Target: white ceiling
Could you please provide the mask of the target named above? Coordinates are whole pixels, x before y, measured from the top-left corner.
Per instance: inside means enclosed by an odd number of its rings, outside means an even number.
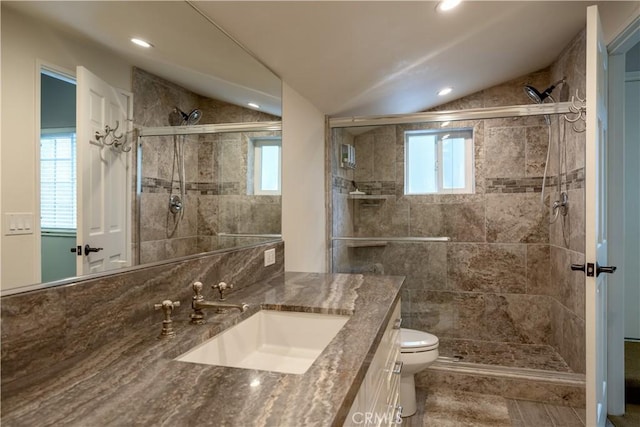
[[[435,1],[191,1],[193,5],[242,44],[293,88],[324,113],[333,116],[385,114],[417,112],[543,68],[551,64],[567,44],[585,26],[586,6],[594,2],[570,1],[467,1],[449,14],[437,13]],[[52,22],[77,37],[86,37],[129,59],[134,64],[201,94],[242,105],[252,100],[265,105],[265,111],[280,115],[280,82],[252,58],[240,51],[208,21],[184,1],[148,1],[10,2],[1,4]],[[606,32],[608,22],[620,23],[640,14],[640,1],[598,1]],[[153,50],[142,52],[128,41],[130,36],[143,36],[156,44]],[[444,86],[454,86],[454,91],[446,97],[437,97],[436,92]]]
[[[436,12],[436,1],[287,1],[281,2],[259,1],[195,1],[194,3],[278,74],[291,87],[309,100],[323,112],[332,116],[366,115],[416,112],[549,66],[573,37],[586,25],[586,6],[598,2],[602,17],[614,16],[616,21],[640,14],[640,2],[524,1],[466,1],[448,14]],[[444,86],[454,86],[454,91],[444,99],[435,93]]]

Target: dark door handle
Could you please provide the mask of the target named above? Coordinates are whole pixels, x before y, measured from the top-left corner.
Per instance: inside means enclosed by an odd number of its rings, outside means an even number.
[[[82,254],[82,248],[81,246],[77,246],[70,249],[70,252],[78,254],[77,255],[77,256],[81,256]]]
[[[571,270],[576,271],[581,271],[586,272],[587,276],[592,277],[594,276],[594,266],[592,263],[588,263],[585,269],[585,264],[571,264]],[[611,274],[615,272],[617,268],[616,266],[599,266],[596,262],[595,269],[595,273],[596,277],[600,275],[600,273],[606,273]]]
[[[615,266],[602,266],[597,265],[596,272],[596,276],[597,276],[601,273],[613,274],[616,271],[617,267]]]
[[[92,252],[98,252],[104,249],[102,248],[93,248],[88,244],[87,243],[84,247],[85,255],[87,255]]]

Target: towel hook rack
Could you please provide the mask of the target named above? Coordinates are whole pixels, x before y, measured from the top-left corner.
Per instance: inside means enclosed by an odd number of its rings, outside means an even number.
[[[575,95],[571,97],[571,105],[568,107],[571,113],[576,116],[570,117],[566,114],[564,115],[564,119],[568,122],[572,124],[572,129],[576,132],[581,133],[586,131],[586,125],[580,128],[575,125],[580,120],[585,123],[586,119],[586,98],[584,99],[580,98],[578,89]]]

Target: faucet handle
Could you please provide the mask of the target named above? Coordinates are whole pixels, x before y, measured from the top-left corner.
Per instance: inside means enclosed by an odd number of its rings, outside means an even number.
[[[201,282],[197,281],[193,283],[192,288],[194,292],[193,300],[202,301],[204,298],[202,294],[203,285]]]
[[[221,282],[216,285],[212,285],[212,288],[218,290],[220,295],[220,300],[224,300],[224,294],[225,290],[234,288],[233,284],[228,284],[225,282]]]
[[[158,338],[160,339],[171,338],[175,336],[175,332],[172,327],[171,312],[176,308],[180,306],[180,302],[178,301],[173,302],[170,300],[164,300],[162,303],[154,305],[154,309],[157,310],[163,309],[165,318],[163,321],[163,325],[161,333]]]

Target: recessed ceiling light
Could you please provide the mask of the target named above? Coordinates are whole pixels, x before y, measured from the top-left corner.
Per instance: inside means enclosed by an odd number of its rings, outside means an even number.
[[[261,107],[257,104],[252,102],[249,102],[247,105],[253,108],[259,109]]]
[[[450,123],[450,121],[445,121],[441,123],[441,127],[445,127],[449,125]]]
[[[438,92],[439,97],[440,96],[443,96],[448,94],[452,92],[453,88],[451,87],[446,87],[442,89]]]
[[[136,38],[131,38],[131,42],[132,42],[137,45],[142,47],[147,48],[153,47],[154,46],[150,43],[144,40]]]
[[[438,11],[445,12],[453,9],[458,6],[461,2],[463,0],[443,0],[438,4],[437,9]]]

